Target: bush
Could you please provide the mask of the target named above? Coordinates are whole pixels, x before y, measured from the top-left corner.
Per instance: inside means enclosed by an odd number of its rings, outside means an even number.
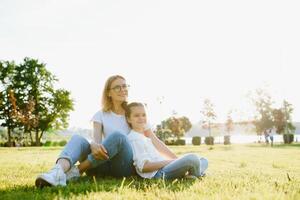
[[[201,137],[197,136],[194,136],[192,139],[192,144],[195,145],[200,145],[201,143]]]
[[[205,137],[205,144],[208,145],[214,145],[214,137],[210,136],[209,137]]]
[[[291,144],[294,140],[294,135],[292,134],[284,134],[283,136],[284,144]]]
[[[47,146],[47,147],[52,145],[52,142],[50,141],[46,141],[43,145],[43,146]]]
[[[224,145],[226,145],[231,144],[230,139],[230,135],[226,135],[225,137],[224,135]]]
[[[175,141],[175,145],[185,145],[186,143],[184,139],[179,139]]]
[[[65,146],[67,143],[67,141],[65,140],[63,140],[59,142],[59,146]]]
[[[167,139],[165,142],[166,145],[175,145],[175,140],[173,139]]]
[[[58,146],[59,144],[59,142],[57,141],[53,141],[51,144],[51,146]]]

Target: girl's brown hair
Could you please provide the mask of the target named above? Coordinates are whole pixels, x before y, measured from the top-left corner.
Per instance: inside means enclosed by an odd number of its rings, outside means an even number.
[[[111,97],[109,97],[109,92],[111,88],[112,82],[116,80],[117,79],[122,79],[126,81],[125,78],[119,75],[116,75],[109,77],[106,82],[104,88],[102,96],[102,108],[104,112],[108,112],[112,110],[113,106],[113,103]],[[126,101],[122,103],[122,108],[123,106],[124,110],[127,104],[127,103]]]
[[[130,117],[132,110],[133,107],[141,107],[145,108],[143,103],[136,102],[132,102],[132,103],[126,105],[125,108],[125,114],[126,120],[130,128],[132,128],[131,124],[128,122],[128,118]]]

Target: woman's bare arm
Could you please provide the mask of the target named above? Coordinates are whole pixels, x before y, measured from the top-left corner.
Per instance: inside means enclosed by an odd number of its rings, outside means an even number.
[[[101,144],[103,136],[102,124],[98,122],[94,122],[93,125],[93,139],[91,143],[91,151],[95,159],[101,160],[105,160],[109,159],[108,154],[107,156],[107,151],[103,145]]]

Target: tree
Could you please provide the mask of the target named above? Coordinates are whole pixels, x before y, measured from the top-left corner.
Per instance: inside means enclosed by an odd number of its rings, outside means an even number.
[[[16,66],[14,62],[6,61],[0,61],[0,113],[0,121],[2,121],[1,126],[2,126],[7,128],[7,132],[8,146],[12,146],[12,133],[13,129],[17,127],[17,124],[12,115],[12,109],[13,111],[12,105],[10,102],[10,94],[12,90],[13,84],[13,78]]]
[[[180,137],[184,135],[185,132],[189,131],[192,126],[191,122],[190,121],[187,117],[183,116],[184,117],[175,118],[177,117],[171,117],[166,120],[162,122],[164,128],[169,129],[172,133],[173,134],[178,138],[176,139],[180,139]]]
[[[45,132],[51,129],[60,129],[68,126],[67,120],[69,111],[73,110],[73,102],[70,97],[70,92],[62,89],[55,90],[53,86],[56,81],[57,83],[57,78],[46,69],[46,64],[42,63],[35,59],[25,58],[23,63],[15,66],[13,75],[11,88],[13,97],[11,103],[14,112],[14,117],[21,125],[25,133],[29,133],[32,141],[34,140],[31,135],[33,132],[35,136],[35,140],[34,144],[39,146],[41,138]]]
[[[253,122],[257,134],[260,135],[264,132],[273,127],[273,117],[272,113],[273,111],[272,106],[273,102],[271,97],[266,90],[262,89],[257,89],[251,96],[250,94],[250,98],[255,107],[256,111],[255,118]]]
[[[291,115],[293,111],[292,105],[285,100],[284,99],[282,107],[278,109],[273,109],[273,111],[274,125],[278,134],[290,134],[294,132],[295,130],[295,128],[292,123]]]
[[[215,121],[217,116],[216,115],[214,110],[214,106],[209,99],[205,99],[204,101],[203,110],[201,112],[202,116],[203,114],[203,119],[202,124],[203,122],[203,128],[207,128],[209,131],[209,136],[211,136],[211,125],[213,121]]]
[[[157,125],[156,130],[156,135],[161,141],[165,142],[168,138],[172,136],[172,134],[170,130],[168,129],[163,128],[162,125]]]
[[[227,119],[225,124],[226,128],[226,132],[227,132],[229,136],[230,134],[234,129],[234,125],[231,115],[231,111],[230,111],[227,116]]]

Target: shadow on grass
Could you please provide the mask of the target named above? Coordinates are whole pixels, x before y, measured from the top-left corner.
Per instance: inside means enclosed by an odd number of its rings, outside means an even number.
[[[112,192],[117,193],[127,188],[134,189],[138,191],[146,191],[150,188],[165,188],[165,189],[173,192],[177,191],[181,191],[192,186],[196,180],[190,180],[184,179],[169,181],[165,181],[161,179],[143,179],[136,177],[132,177],[124,179],[119,179],[107,177],[103,178],[92,179],[91,177],[85,176],[79,180],[68,184],[67,187],[46,187],[42,189],[39,189],[34,186],[18,186],[4,190],[0,190],[0,197],[4,199],[16,199],[21,200],[30,199],[54,199],[58,197],[63,198],[69,198],[74,195],[83,194],[87,194],[90,192]]]
[[[298,148],[296,147],[300,148],[300,143],[286,144],[274,144],[272,147],[269,143],[268,145],[263,143],[259,144],[250,144],[246,146],[251,147],[264,148],[268,147],[266,148],[289,148],[293,147],[291,148],[295,147]]]

